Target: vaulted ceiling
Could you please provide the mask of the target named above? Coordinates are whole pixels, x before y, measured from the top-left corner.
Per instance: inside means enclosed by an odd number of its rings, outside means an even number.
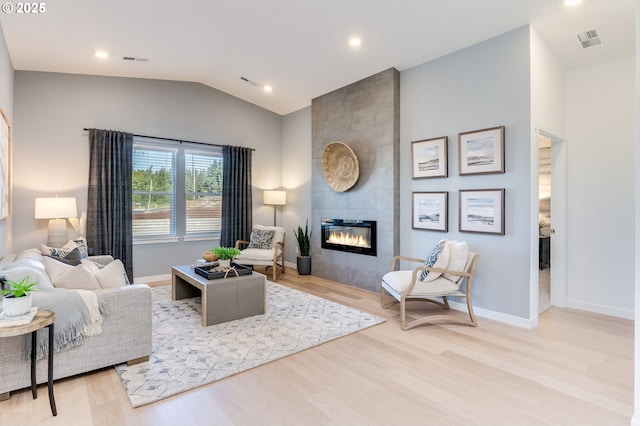
[[[18,13],[18,3],[4,3],[0,20],[14,69],[96,75],[161,79],[200,82],[280,114],[286,114],[307,106],[313,98],[392,67],[401,71],[527,24],[532,24],[565,68],[569,70],[633,55],[635,47],[635,2],[631,0],[586,0],[575,6],[565,6],[563,0],[350,0],[244,0],[190,0],[178,2],[162,2],[155,0],[121,0],[99,1],[57,0],[39,3],[45,7],[37,13]],[[595,29],[603,43],[583,49],[576,34]],[[349,38],[359,36],[363,44],[352,48]],[[95,58],[94,51],[108,51],[108,58]],[[265,84],[272,87],[271,93],[264,90]]]

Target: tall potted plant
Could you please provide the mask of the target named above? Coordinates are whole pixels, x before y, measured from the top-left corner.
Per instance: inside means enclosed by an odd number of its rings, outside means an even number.
[[[304,230],[299,226],[296,231],[294,228],[294,234],[298,243],[299,253],[297,257],[297,270],[300,275],[309,275],[311,272],[310,241],[311,234],[308,229],[308,219],[307,219]]]

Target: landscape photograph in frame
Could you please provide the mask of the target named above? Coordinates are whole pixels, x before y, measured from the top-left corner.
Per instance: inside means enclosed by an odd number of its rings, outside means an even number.
[[[459,133],[459,175],[465,175],[478,174],[501,173],[505,173],[504,144],[504,126]]]
[[[505,189],[474,189],[472,190],[460,190],[459,195],[459,230],[462,232],[471,232],[504,235],[504,203]]]
[[[413,192],[413,206],[412,210],[413,214],[412,225],[413,229],[419,229],[448,232],[448,192]]]
[[[445,136],[436,138],[416,141],[412,142],[412,150],[413,178],[447,177],[448,173],[447,152],[448,138]]]

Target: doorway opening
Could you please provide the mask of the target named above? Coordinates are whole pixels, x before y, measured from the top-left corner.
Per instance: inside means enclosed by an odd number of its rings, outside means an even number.
[[[542,313],[551,307],[551,240],[552,234],[551,198],[552,190],[551,167],[551,139],[539,134],[538,143],[539,154],[538,159],[538,203],[539,211],[538,226],[539,232],[538,239],[539,293],[539,300],[538,313]]]
[[[567,141],[538,128],[536,129],[535,154],[532,149],[532,206],[538,205],[538,209],[532,209],[531,248],[530,314],[536,326],[539,314],[550,307],[566,307],[567,294],[566,261],[567,244],[566,240],[567,208]]]

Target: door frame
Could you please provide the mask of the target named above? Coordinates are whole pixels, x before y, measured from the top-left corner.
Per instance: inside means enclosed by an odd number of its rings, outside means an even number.
[[[539,215],[539,191],[538,187],[539,169],[539,140],[541,136],[551,140],[551,201],[552,209],[551,268],[551,305],[561,307],[566,307],[567,301],[567,271],[566,267],[567,249],[567,144],[565,140],[543,129],[535,128],[535,141],[532,145],[531,166],[531,241],[530,248],[531,252],[530,261],[530,317],[534,326],[538,326],[539,282],[539,257],[538,253],[539,245],[538,237],[539,233],[538,221]]]

